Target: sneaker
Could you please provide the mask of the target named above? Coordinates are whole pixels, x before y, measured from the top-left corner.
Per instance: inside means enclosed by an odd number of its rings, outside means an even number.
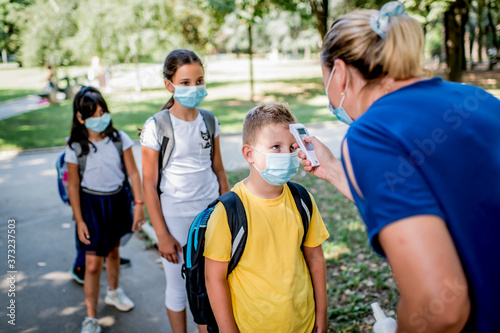
[[[108,286],[107,294],[104,300],[107,305],[111,305],[116,307],[118,310],[123,311],[129,311],[133,309],[134,308],[134,304],[125,294],[121,288],[118,288],[112,291],[110,291]]]
[[[73,267],[73,268],[70,272],[74,280],[78,283],[83,285],[84,284],[85,266],[75,266],[77,267]]]
[[[130,267],[131,267],[131,260],[127,258],[120,258],[120,269],[124,269]],[[103,269],[104,268],[106,268],[106,259],[104,259]]]
[[[126,268],[131,267],[131,260],[127,258],[120,258],[120,268],[122,269]]]
[[[82,326],[81,333],[100,333],[101,331],[101,327],[98,323],[97,319],[95,318],[93,318],[85,317],[85,319],[82,323]]]

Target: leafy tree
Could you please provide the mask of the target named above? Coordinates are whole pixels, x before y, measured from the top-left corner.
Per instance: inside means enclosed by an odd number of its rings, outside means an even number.
[[[468,6],[465,0],[456,0],[451,2],[447,10],[444,14],[445,36],[445,43],[449,73],[448,79],[452,81],[460,82],[462,78],[462,74],[465,64],[464,39],[465,33],[465,28],[468,18]]]
[[[56,0],[34,0],[36,1],[23,12],[26,18],[25,25],[25,30],[22,36],[22,45],[21,49],[23,58],[29,65],[41,65],[48,63],[55,65],[68,62],[67,59],[71,59],[73,55],[71,50],[65,42],[64,39],[73,35],[77,31],[77,26],[74,15],[74,10],[77,6],[77,0],[69,0],[56,2]]]
[[[21,42],[22,22],[24,21],[23,10],[31,4],[31,0],[0,0],[0,50],[2,50],[6,53],[17,54],[21,46]]]
[[[329,0],[307,0],[311,8],[312,13],[314,17],[314,21],[322,41],[326,35],[328,31],[328,22]]]
[[[294,7],[294,3],[291,1],[277,0],[202,0],[199,2],[201,6],[209,11],[211,16],[220,27],[225,17],[232,13],[247,27],[248,49],[250,69],[250,100],[254,101],[254,88],[253,65],[253,33],[254,25],[262,20],[263,16],[270,12],[271,9],[283,8],[284,9],[289,9]]]

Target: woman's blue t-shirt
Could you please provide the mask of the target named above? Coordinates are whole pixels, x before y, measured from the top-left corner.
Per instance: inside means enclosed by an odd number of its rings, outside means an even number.
[[[458,252],[469,284],[472,311],[465,332],[500,332],[498,313],[500,298],[500,243],[497,238],[500,234],[500,101],[482,89],[474,86],[443,81],[440,77],[421,81],[384,96],[378,100],[358,119],[352,124],[346,136],[351,161],[355,178],[361,192],[362,198],[356,193],[351,183],[351,190],[360,213],[366,225],[372,247],[379,253],[383,255],[377,236],[381,229],[389,224],[404,218],[417,215],[436,215],[445,220]]]

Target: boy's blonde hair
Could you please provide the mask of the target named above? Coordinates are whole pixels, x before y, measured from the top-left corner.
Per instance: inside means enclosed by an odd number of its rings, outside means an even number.
[[[252,144],[263,127],[264,127],[270,124],[282,124],[286,126],[292,123],[297,123],[297,120],[291,112],[287,104],[281,103],[271,103],[259,105],[252,109],[246,114],[243,125],[243,144]]]
[[[374,10],[358,10],[343,16],[334,22],[324,41],[321,54],[322,64],[332,69],[335,59],[341,59],[348,65],[356,67],[366,80],[378,80],[388,75],[398,81],[422,75],[424,72],[422,67],[423,63],[424,33],[419,23],[408,15],[390,16],[387,35],[385,39],[380,38],[370,27],[370,17],[379,12]]]

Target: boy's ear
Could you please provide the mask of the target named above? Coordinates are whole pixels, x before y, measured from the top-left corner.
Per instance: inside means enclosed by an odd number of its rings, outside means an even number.
[[[249,164],[253,164],[254,162],[252,149],[251,149],[250,145],[246,144],[242,146],[242,152],[243,156],[245,159]]]

